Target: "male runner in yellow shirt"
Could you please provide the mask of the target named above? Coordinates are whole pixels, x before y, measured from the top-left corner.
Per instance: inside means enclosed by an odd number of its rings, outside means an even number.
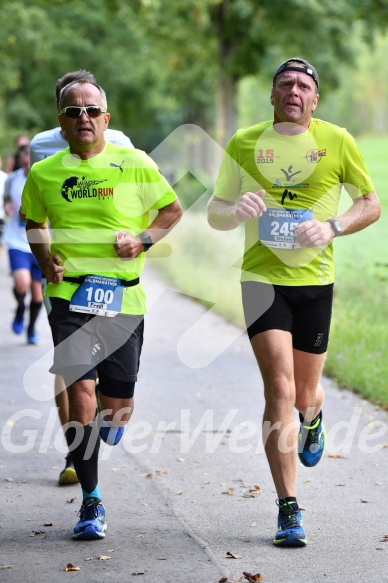
[[[208,221],[215,229],[228,230],[245,223],[245,249],[242,270],[242,297],[248,334],[263,378],[265,402],[263,437],[267,457],[278,496],[278,530],[273,541],[276,546],[303,546],[307,543],[301,514],[296,498],[296,451],[304,466],[314,466],[321,460],[325,446],[325,431],[322,419],[323,390],[319,382],[325,359],[330,328],[334,275],[332,252],[333,237],[355,233],[377,220],[380,214],[380,205],[361,155],[353,139],[344,129],[312,117],[319,100],[319,81],[316,69],[304,59],[292,58],[283,63],[275,72],[271,94],[271,102],[274,108],[274,119],[237,132],[228,144],[213,196],[208,205]],[[343,187],[352,199],[347,211],[337,216],[339,198]],[[301,424],[298,437],[294,421],[294,406],[299,412]]]

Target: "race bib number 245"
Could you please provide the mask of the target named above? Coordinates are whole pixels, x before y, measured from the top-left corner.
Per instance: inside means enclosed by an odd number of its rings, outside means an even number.
[[[294,249],[300,248],[300,245],[296,242],[295,231],[296,227],[302,222],[313,219],[313,215],[311,210],[299,209],[273,208],[268,208],[266,212],[259,218],[259,236],[261,243],[271,248]]]

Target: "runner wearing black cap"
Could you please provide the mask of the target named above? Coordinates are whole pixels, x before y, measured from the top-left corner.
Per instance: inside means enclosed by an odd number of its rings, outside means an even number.
[[[320,383],[328,342],[332,304],[334,274],[332,241],[334,237],[355,233],[377,220],[380,214],[380,205],[360,152],[354,140],[345,129],[312,117],[319,100],[319,79],[316,69],[305,60],[298,57],[286,60],[275,72],[270,100],[274,108],[274,119],[237,132],[228,144],[213,196],[208,205],[208,220],[213,228],[221,230],[233,229],[243,222],[245,226],[245,247],[241,278],[243,304],[248,334],[263,378],[265,403],[263,422],[263,441],[278,497],[278,529],[273,542],[278,546],[304,546],[307,542],[301,514],[296,497],[297,452],[302,465],[315,466],[321,459],[325,448],[326,436],[322,418],[323,390]],[[340,194],[344,189],[351,198],[349,209],[337,217]],[[294,416],[295,407],[300,414],[299,435]]]

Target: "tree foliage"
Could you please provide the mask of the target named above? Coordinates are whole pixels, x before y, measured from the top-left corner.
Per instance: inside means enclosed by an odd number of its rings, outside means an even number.
[[[319,71],[324,92],[339,84],[343,77],[343,66],[353,62],[359,51],[352,39],[361,36],[357,24],[362,23],[361,34],[371,44],[376,32],[385,30],[388,20],[388,5],[386,0],[220,0],[181,0],[177,2],[166,2],[162,0],[134,0],[128,3],[117,0],[36,0],[32,3],[25,0],[0,0],[0,49],[2,57],[2,82],[0,86],[0,145],[3,151],[9,149],[13,136],[21,131],[35,132],[57,125],[54,103],[55,81],[67,71],[83,68],[92,71],[107,92],[112,126],[124,130],[140,148],[151,150],[176,127],[183,123],[197,123],[223,143],[236,128],[236,99],[238,84],[248,76],[259,74],[270,83],[273,71],[282,60],[298,54],[314,62]]]

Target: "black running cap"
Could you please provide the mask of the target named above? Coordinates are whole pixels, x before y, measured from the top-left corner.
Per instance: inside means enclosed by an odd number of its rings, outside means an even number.
[[[286,71],[295,71],[302,72],[310,76],[315,82],[318,89],[319,85],[319,80],[317,72],[315,68],[309,63],[305,60],[300,58],[291,58],[286,61],[280,65],[275,74],[273,80],[275,82],[276,77],[282,73]]]

